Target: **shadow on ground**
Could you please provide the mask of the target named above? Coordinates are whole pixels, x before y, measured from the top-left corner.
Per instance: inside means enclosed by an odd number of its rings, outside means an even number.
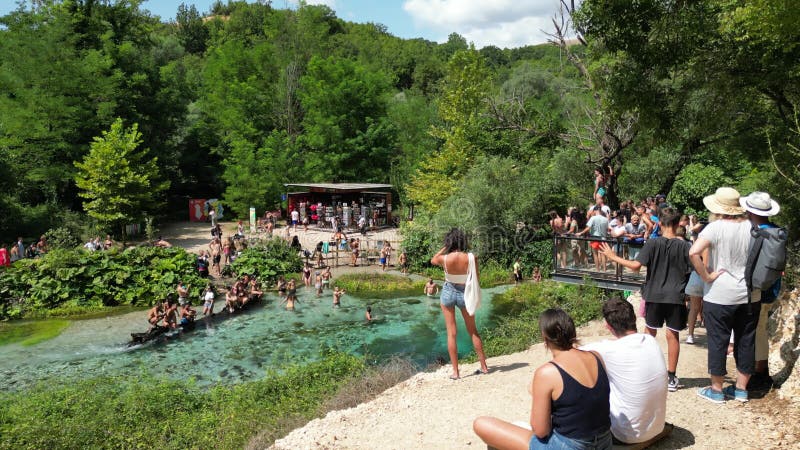
[[[648,448],[655,450],[681,449],[695,445],[695,438],[692,432],[684,428],[677,426],[675,426],[672,432],[666,437]]]

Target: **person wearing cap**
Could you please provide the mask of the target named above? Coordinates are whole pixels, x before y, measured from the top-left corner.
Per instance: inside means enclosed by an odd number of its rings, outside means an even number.
[[[720,187],[715,193],[704,198],[703,203],[710,212],[720,215],[719,219],[711,223],[703,229],[690,249],[690,258],[697,273],[705,283],[703,303],[704,316],[707,333],[708,369],[712,385],[698,390],[698,396],[715,403],[722,403],[727,399],[734,399],[741,402],[748,402],[747,385],[754,371],[755,359],[755,336],[760,310],[759,293],[755,291],[751,297],[744,275],[751,234],[751,223],[744,218],[745,209],[740,205],[740,193],[731,187]],[[723,381],[726,374],[726,355],[731,332],[734,336],[734,355],[737,370],[736,383],[723,389]],[[707,265],[702,262],[701,255],[706,249],[710,250]]]
[[[755,336],[755,369],[748,386],[748,390],[768,389],[772,386],[773,381],[769,374],[768,365],[769,344],[767,331],[768,317],[774,303],[781,288],[781,279],[779,278],[770,290],[760,291],[760,298],[761,308]],[[752,226],[761,229],[778,227],[768,219],[780,212],[780,205],[766,192],[754,192],[747,196],[740,198],[740,205],[746,212]]]

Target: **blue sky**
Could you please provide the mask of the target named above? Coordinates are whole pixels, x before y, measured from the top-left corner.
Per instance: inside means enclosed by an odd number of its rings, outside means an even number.
[[[550,19],[558,8],[558,0],[307,0],[308,4],[325,4],[335,10],[338,17],[355,22],[376,22],[387,26],[389,32],[403,38],[421,37],[432,41],[443,42],[451,32],[457,32],[480,48],[487,45],[495,45],[502,48],[542,43],[547,40],[544,32],[551,29]],[[164,20],[173,19],[180,3],[194,4],[200,12],[207,12],[214,0],[146,0],[142,6]],[[5,14],[16,8],[16,0],[0,0],[0,14]],[[298,0],[273,0],[272,5],[277,8],[296,7]]]

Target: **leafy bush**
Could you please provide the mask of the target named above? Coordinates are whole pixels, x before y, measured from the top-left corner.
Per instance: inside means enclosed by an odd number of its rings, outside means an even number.
[[[558,307],[565,310],[573,319],[577,326],[600,317],[603,300],[607,294],[598,288],[545,281],[540,283],[527,283],[516,286],[503,293],[494,296],[492,313],[496,326],[484,332],[484,346],[486,353],[492,356],[516,352],[524,350],[541,339],[538,323],[538,317],[545,309]]]
[[[196,295],[205,283],[197,274],[195,256],[179,248],[138,247],[124,250],[112,249],[108,251],[88,252],[81,250],[54,249],[41,258],[20,260],[0,273],[0,301],[3,305],[3,315],[9,317],[20,317],[50,310],[51,315],[58,315],[57,310],[87,309],[121,305],[148,305],[174,291],[176,283],[182,279],[194,288],[190,295]]]
[[[698,214],[704,216],[707,214],[706,210],[702,202],[703,197],[711,194],[719,187],[728,184],[728,181],[724,175],[723,170],[715,166],[708,166],[698,163],[694,163],[685,166],[677,177],[668,196],[668,201],[674,206],[686,214]]]
[[[399,296],[416,294],[421,295],[424,287],[425,281],[421,280],[414,281],[407,277],[395,275],[376,273],[368,274],[346,274],[341,276],[334,281],[334,286],[346,290],[349,295],[362,298],[389,298]]]
[[[402,247],[406,253],[410,269],[415,272],[419,272],[432,267],[430,260],[435,253],[441,248],[442,242],[442,236],[437,233],[429,219],[424,216],[418,216],[414,221],[404,222],[401,228],[403,240]]]
[[[148,448],[171,449],[201,448],[240,449],[257,433],[266,446],[298,425],[320,414],[324,401],[334,396],[341,386],[362,375],[366,369],[363,359],[342,353],[329,353],[323,360],[303,366],[290,366],[281,373],[270,372],[264,379],[231,386],[220,385],[208,390],[201,390],[190,380],[159,380],[146,375],[140,378],[102,377],[65,383],[44,383],[32,389],[16,392],[0,393],[0,448],[31,449],[56,448]]]
[[[80,239],[74,235],[72,230],[66,227],[59,227],[48,230],[45,236],[47,238],[48,246],[52,249],[73,249],[80,244]]]
[[[297,251],[293,249],[283,239],[274,238],[262,241],[245,249],[229,267],[231,275],[240,276],[247,274],[256,276],[268,285],[276,282],[278,276],[300,271],[303,267],[303,262]]]

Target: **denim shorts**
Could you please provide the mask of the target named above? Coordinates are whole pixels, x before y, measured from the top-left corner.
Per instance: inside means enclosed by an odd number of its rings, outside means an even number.
[[[457,285],[449,282],[445,282],[440,297],[440,303],[442,306],[449,307],[457,306],[462,309],[466,308],[464,297],[464,293],[465,285]]]
[[[548,449],[569,450],[593,450],[612,449],[612,435],[610,430],[600,434],[589,440],[582,440],[565,437],[554,430],[552,430],[551,434],[545,438],[541,439],[534,435],[531,439],[529,445],[530,450]]]

